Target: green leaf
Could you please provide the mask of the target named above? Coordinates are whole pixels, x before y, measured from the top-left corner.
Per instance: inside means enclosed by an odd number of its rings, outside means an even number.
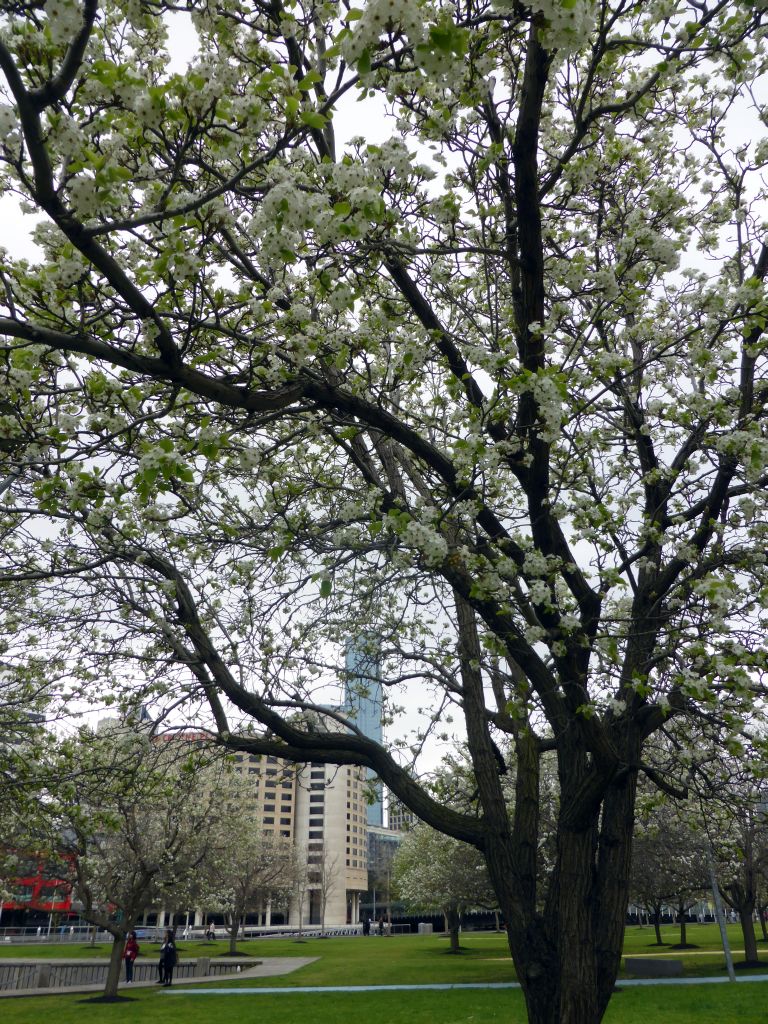
[[[315,129],[323,129],[329,120],[322,114],[316,111],[302,111],[300,117],[301,122]]]
[[[322,580],[320,587],[320,596],[323,598],[327,598],[331,595],[333,587],[332,581],[327,578]]]
[[[358,73],[361,75],[365,75],[371,73],[371,55],[370,48],[363,49],[363,51],[358,62],[357,67]]]
[[[321,76],[315,69],[311,69],[298,83],[298,88],[303,91],[307,91],[315,84],[322,80]]]

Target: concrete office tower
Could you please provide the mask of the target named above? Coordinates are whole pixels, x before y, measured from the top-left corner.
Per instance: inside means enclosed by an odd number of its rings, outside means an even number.
[[[360,901],[368,886],[365,788],[364,770],[356,766],[339,766],[313,763],[299,766],[296,792],[295,841],[298,848],[307,854],[308,884],[301,910],[302,923],[306,925],[325,925],[356,924],[360,919]],[[290,924],[299,925],[299,908],[294,898],[291,905]]]
[[[363,734],[379,743],[383,740],[382,709],[382,689],[378,656],[371,651],[371,640],[362,637],[348,643],[345,654],[345,670],[346,674],[344,707],[354,724]],[[369,769],[365,775],[375,796],[367,809],[367,823],[372,826],[383,827],[382,784],[376,780],[375,773]]]

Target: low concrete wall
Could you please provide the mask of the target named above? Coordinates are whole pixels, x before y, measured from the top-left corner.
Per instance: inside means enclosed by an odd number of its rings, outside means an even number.
[[[641,978],[654,977],[672,977],[683,976],[683,962],[680,960],[643,957],[625,957],[625,969],[627,973]]]
[[[110,961],[103,959],[61,959],[41,961],[4,958],[0,960],[0,990],[8,991],[37,988],[61,988],[105,984]],[[182,981],[186,978],[227,976],[257,965],[261,962],[254,959],[201,957],[181,959],[174,971],[174,980]],[[141,957],[134,963],[134,981],[149,981],[158,978],[158,958],[151,956]],[[124,968],[121,968],[121,981],[124,980]]]

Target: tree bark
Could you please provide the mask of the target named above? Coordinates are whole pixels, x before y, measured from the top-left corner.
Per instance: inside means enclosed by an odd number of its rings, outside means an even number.
[[[653,914],[653,921],[656,939],[656,945],[661,946],[663,942],[660,929],[661,923],[661,907],[655,906]]]
[[[753,917],[754,909],[754,904],[750,901],[749,903],[741,905],[737,908],[739,915],[740,923],[743,935],[745,954],[745,962],[750,963],[754,963],[758,962],[758,953],[756,936]]]
[[[113,934],[112,947],[110,953],[110,960],[107,973],[107,977],[104,992],[104,998],[111,999],[117,996],[120,975],[122,964],[123,952],[125,944],[125,935]]]
[[[445,912],[446,923],[449,936],[449,952],[457,955],[460,951],[460,943],[459,939],[460,929],[460,915],[456,907],[449,907]]]
[[[460,642],[463,701],[468,740],[486,825],[482,849],[507,927],[510,948],[525,999],[530,1024],[599,1024],[610,1000],[620,963],[628,902],[632,830],[637,776],[631,771],[616,780],[613,766],[598,765],[576,729],[558,738],[557,752],[561,799],[557,830],[555,863],[547,893],[539,892],[538,838],[540,805],[539,751],[531,732],[522,728],[516,737],[518,768],[514,822],[510,825],[499,779],[499,768],[485,723],[479,648],[474,613],[458,594],[456,603]],[[623,738],[622,761],[636,764],[638,739],[627,733]]]
[[[238,908],[236,912],[230,915],[229,934],[229,953],[234,956],[237,952],[237,938],[238,938],[241,915]]]

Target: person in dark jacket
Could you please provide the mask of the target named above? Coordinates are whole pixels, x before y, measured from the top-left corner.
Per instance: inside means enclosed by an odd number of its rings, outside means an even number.
[[[159,982],[168,988],[172,983],[173,971],[178,959],[178,955],[172,930],[166,930],[165,937],[160,951],[159,970]]]
[[[133,979],[133,968],[134,962],[140,951],[135,932],[131,930],[128,934],[123,955],[125,961],[126,983],[132,983]]]

